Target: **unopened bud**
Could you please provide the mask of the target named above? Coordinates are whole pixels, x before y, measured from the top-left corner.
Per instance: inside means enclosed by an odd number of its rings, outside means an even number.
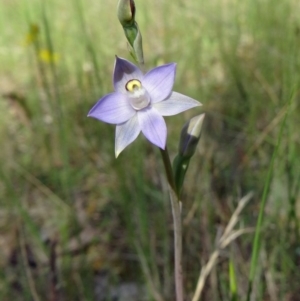
[[[189,158],[193,156],[196,150],[197,145],[200,138],[202,126],[205,115],[206,114],[201,114],[190,119],[183,127],[181,133],[179,145],[179,153],[182,157],[187,158]]]
[[[205,114],[200,115],[196,116],[189,120],[183,127],[181,133],[179,145],[179,151],[173,162],[173,169],[175,185],[178,194],[180,194],[183,184],[184,180],[189,164],[191,158],[194,154],[198,143],[200,138],[202,126]]]
[[[117,11],[118,18],[123,27],[126,27],[131,26],[134,24],[135,20],[135,4],[133,0],[119,0]]]
[[[144,64],[143,52],[142,41],[142,37],[137,23],[135,20],[135,14],[136,10],[135,8],[135,4],[133,0],[119,0],[117,10],[118,18],[123,28],[125,35],[130,46],[130,52],[133,57],[140,65]]]

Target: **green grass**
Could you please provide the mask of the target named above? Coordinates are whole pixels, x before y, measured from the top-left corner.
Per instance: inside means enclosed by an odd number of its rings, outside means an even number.
[[[114,127],[86,117],[88,111],[100,97],[112,91],[111,79],[115,55],[130,59],[122,29],[116,17],[116,1],[71,0],[67,1],[3,1],[0,5],[0,135],[1,142],[0,171],[0,300],[95,300],[96,279],[105,272],[111,284],[117,287],[130,281],[145,289],[151,300],[174,300],[173,279],[172,222],[163,168],[159,152],[141,136],[115,160],[114,155]],[[246,300],[250,282],[253,300],[295,301],[299,293],[299,183],[300,177],[299,154],[299,101],[300,39],[299,4],[297,0],[161,1],[136,1],[137,19],[143,38],[146,69],[168,62],[177,62],[175,90],[201,101],[202,107],[168,119],[168,146],[172,159],[176,154],[180,128],[189,117],[206,112],[201,142],[188,170],[183,193],[183,243],[185,288],[189,299],[193,295],[200,269],[214,249],[217,234],[224,229],[240,198],[252,190],[255,196],[241,215],[238,228],[257,227],[260,244],[254,244],[254,233],[242,235],[223,253],[207,281],[201,300]],[[25,40],[33,24],[40,30],[33,42],[25,46]],[[42,49],[59,56],[57,61],[45,61],[40,58]]]

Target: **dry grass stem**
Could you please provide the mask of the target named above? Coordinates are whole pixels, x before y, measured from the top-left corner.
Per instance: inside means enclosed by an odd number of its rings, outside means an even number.
[[[21,254],[24,265],[25,270],[30,291],[32,296],[33,301],[41,301],[41,300],[37,292],[35,284],[28,261],[26,249],[26,244],[24,235],[24,229],[23,231],[22,226],[19,222],[19,234],[20,244]]]
[[[39,180],[24,168],[16,162],[12,162],[11,167],[15,170],[21,175],[30,183],[36,187],[39,191],[52,200],[62,209],[66,212],[68,212],[73,209],[56,194]]]
[[[149,290],[149,291],[152,295],[155,301],[163,301],[163,298],[156,288],[154,283],[153,283],[151,274],[150,269],[147,262],[146,258],[143,252],[141,247],[137,241],[135,244],[138,254],[138,255],[141,265],[143,271],[143,275],[145,276]]]
[[[200,300],[201,294],[203,290],[207,276],[209,275],[217,260],[219,256],[221,250],[228,246],[231,242],[244,233],[248,233],[252,231],[250,228],[242,229],[235,231],[233,229],[237,223],[239,219],[240,214],[253,195],[253,192],[249,193],[241,199],[226,228],[223,234],[217,243],[217,247],[215,251],[211,254],[209,259],[207,263],[202,268],[198,280],[196,288],[192,301],[196,301]]]

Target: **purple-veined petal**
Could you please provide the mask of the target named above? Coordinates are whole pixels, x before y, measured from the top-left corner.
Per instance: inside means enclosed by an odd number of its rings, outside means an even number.
[[[163,116],[170,116],[175,115],[182,112],[194,107],[202,105],[201,104],[201,103],[189,97],[182,94],[173,91],[169,98],[165,100],[158,103],[153,104],[153,107]]]
[[[176,63],[170,63],[172,64],[163,65],[155,68],[151,70],[144,76],[142,80],[142,84],[150,95],[152,103],[156,103],[161,101],[165,99],[169,96],[172,91],[173,86],[176,72]]]
[[[117,57],[116,58],[114,72],[113,78],[113,82],[114,88],[116,92],[126,93],[127,91],[125,87],[126,83],[130,80],[135,79],[139,79],[137,80],[141,81],[143,74],[141,70],[133,64],[130,62],[124,59]]]
[[[133,117],[136,112],[131,106],[126,96],[122,93],[114,92],[115,93],[108,94],[99,100],[90,111],[88,115],[90,117],[92,117],[108,123],[115,124],[119,124],[124,122],[128,120]]]
[[[118,125],[116,127],[115,148],[115,153],[116,159],[120,153],[131,143],[136,139],[139,134],[141,130],[138,119],[137,114],[136,115],[126,122]]]
[[[162,149],[165,149],[167,134],[167,128],[165,122],[163,118],[153,107],[149,107],[149,108],[142,110],[138,111],[137,113],[140,126],[143,133],[148,140],[154,144]]]

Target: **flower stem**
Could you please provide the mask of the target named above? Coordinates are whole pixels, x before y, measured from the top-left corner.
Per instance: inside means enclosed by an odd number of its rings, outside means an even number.
[[[171,163],[167,148],[164,150],[160,149],[166,173],[167,179],[169,183],[169,191],[172,210],[173,221],[174,229],[174,251],[175,277],[176,297],[176,301],[183,301],[184,299],[183,285],[182,262],[182,234],[181,211],[181,203],[178,195],[176,192],[175,183]]]
[[[165,169],[168,182],[170,186],[174,192],[176,191],[174,178],[173,173],[173,171],[169,155],[167,147],[166,146],[165,150],[161,149],[160,150],[162,157]],[[177,195],[176,196],[177,201],[179,199]]]

